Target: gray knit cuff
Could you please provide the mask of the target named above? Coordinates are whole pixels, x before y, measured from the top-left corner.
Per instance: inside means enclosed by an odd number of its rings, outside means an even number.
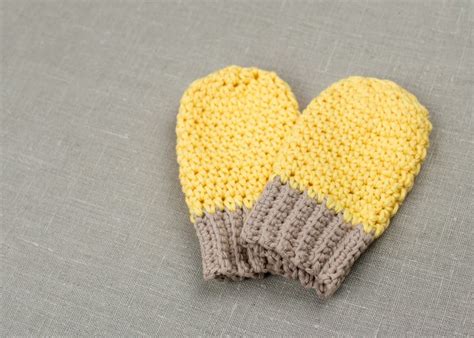
[[[303,285],[307,285],[311,283],[314,277],[308,274],[302,270],[297,268],[295,265],[272,250],[267,249],[258,244],[250,244],[241,239],[242,246],[248,249],[247,250],[250,265],[253,271],[257,273],[269,273],[286,277],[292,279],[299,279]]]
[[[198,217],[194,224],[200,244],[204,279],[227,279],[238,280],[244,278],[256,278],[261,277],[261,273],[256,273],[251,267],[246,249],[241,245],[239,240],[246,212],[242,208],[238,208],[234,211],[217,211],[213,214],[205,213],[202,217]]]
[[[341,213],[336,213],[328,208],[324,203],[319,203],[307,195],[281,182],[280,178],[276,176],[267,186],[248,217],[241,235],[241,240],[244,246],[260,246],[266,257],[278,260],[284,266],[284,270],[293,270],[292,278],[297,278],[306,287],[315,289],[319,297],[326,298],[336,291],[350,270],[355,261],[374,239],[373,235],[365,233],[362,226],[354,226],[344,221]],[[267,268],[271,273],[271,266],[267,264]]]

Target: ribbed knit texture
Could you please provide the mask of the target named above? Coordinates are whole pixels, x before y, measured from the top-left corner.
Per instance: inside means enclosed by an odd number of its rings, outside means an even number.
[[[245,231],[240,235],[247,247],[259,249],[262,261],[274,262],[268,266],[268,271],[290,278],[299,280],[303,286],[315,289],[320,298],[326,298],[335,292],[346,276],[356,260],[365,250],[374,239],[374,234],[367,234],[360,225],[355,227],[344,221],[343,215],[328,208],[324,203],[320,204],[303,192],[296,190],[285,184],[277,177],[269,183],[246,223]],[[261,271],[258,266],[253,270]]]
[[[258,273],[255,273],[248,262],[247,250],[239,244],[239,237],[242,229],[245,216],[247,212],[245,208],[238,208],[233,212],[219,210],[212,214],[207,213],[200,217],[196,218],[195,226],[201,247],[203,270],[203,275],[205,280],[214,279],[227,278],[236,280],[247,277],[258,277]]]

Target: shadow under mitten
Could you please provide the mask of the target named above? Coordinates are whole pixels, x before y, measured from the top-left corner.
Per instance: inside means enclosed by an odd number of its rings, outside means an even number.
[[[246,213],[253,205],[262,191],[271,174],[273,163],[284,139],[291,131],[299,114],[297,102],[289,86],[274,73],[254,68],[245,68],[231,66],[211,74],[192,83],[182,97],[177,122],[177,156],[180,169],[180,180],[186,200],[200,242],[204,279],[223,278],[238,279],[248,277],[257,277],[268,268],[265,255],[253,258],[263,262],[263,270],[252,269],[248,252],[240,243],[240,235]]]
[[[391,81],[372,78],[350,77],[332,85],[313,100],[299,118],[291,135],[286,140],[275,163],[272,177],[247,219],[240,237],[243,245],[260,246],[270,252],[272,257],[281,256],[281,262],[289,262],[295,267],[303,285],[315,289],[319,297],[324,298],[335,292],[349,272],[354,262],[366,249],[372,241],[383,233],[410,189],[426,155],[431,127],[428,117],[428,112],[413,95]]]

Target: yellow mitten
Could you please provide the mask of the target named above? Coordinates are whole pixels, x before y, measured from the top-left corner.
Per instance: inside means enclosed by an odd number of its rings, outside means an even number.
[[[383,233],[410,189],[426,155],[431,127],[428,117],[428,112],[413,95],[391,81],[360,77],[350,77],[332,85],[313,100],[299,118],[291,135],[285,142],[275,163],[271,179],[249,216],[242,232],[242,244],[252,246],[259,245],[268,250],[267,254],[280,256],[283,262],[289,262],[297,266],[299,278],[305,286],[315,288],[319,296],[323,298],[332,294],[339,286],[349,271],[353,263],[372,241]]]
[[[270,176],[275,159],[284,139],[291,131],[299,114],[297,102],[289,86],[274,73],[252,68],[243,68],[232,66],[211,74],[192,83],[182,97],[177,122],[177,155],[180,168],[180,181],[200,243],[203,266],[203,272],[205,279],[226,277],[231,278],[253,277],[259,274],[251,269],[247,252],[240,244],[239,239],[246,211],[250,209],[261,193]]]

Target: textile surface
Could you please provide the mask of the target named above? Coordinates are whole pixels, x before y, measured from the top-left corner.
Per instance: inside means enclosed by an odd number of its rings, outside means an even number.
[[[474,76],[473,1],[258,1],[19,1],[1,1],[1,177],[1,335],[52,335],[275,336],[474,335],[474,174],[473,87]],[[231,64],[273,70],[292,87],[302,109],[328,85],[351,74],[391,79],[413,93],[428,108],[433,126],[428,155],[413,188],[388,229],[358,260],[340,289],[328,301],[319,301],[313,291],[302,288],[298,282],[277,277],[239,282],[203,281],[199,245],[179,184],[176,157],[176,116],[180,98],[191,81]]]

